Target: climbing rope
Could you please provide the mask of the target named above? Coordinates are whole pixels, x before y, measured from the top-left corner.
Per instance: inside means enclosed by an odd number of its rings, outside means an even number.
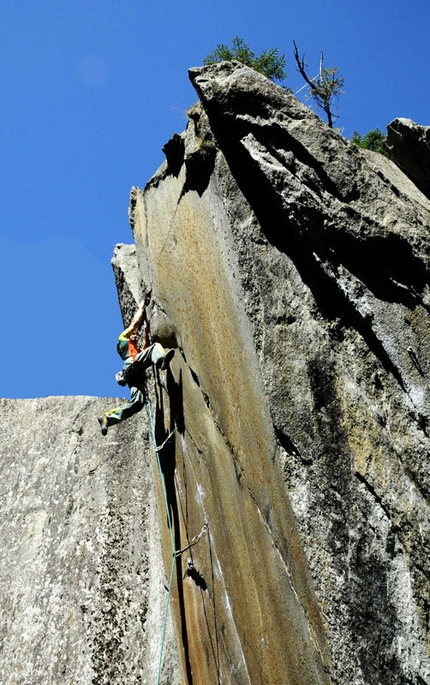
[[[164,499],[170,536],[172,551],[172,561],[168,589],[168,593],[163,622],[158,669],[157,684],[160,685],[161,681],[161,674],[163,650],[171,595],[174,571],[176,560],[182,553],[198,543],[208,528],[208,524],[206,522],[198,535],[193,537],[190,543],[185,547],[179,550],[175,550],[172,525],[164,476],[161,466],[159,455],[160,452],[177,429],[172,430],[162,444],[158,446],[156,441],[155,430],[149,396],[146,389],[148,414],[150,425],[160,478],[162,485]]]

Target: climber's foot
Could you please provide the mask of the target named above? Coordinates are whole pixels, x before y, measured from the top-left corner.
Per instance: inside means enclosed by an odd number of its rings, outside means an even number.
[[[174,355],[175,351],[174,349],[169,349],[168,351],[167,349],[165,356],[161,358],[157,361],[157,367],[162,370],[163,370],[167,369]]]
[[[106,436],[108,431],[108,427],[106,417],[103,416],[98,418],[98,421],[100,425],[102,435],[105,436]]]

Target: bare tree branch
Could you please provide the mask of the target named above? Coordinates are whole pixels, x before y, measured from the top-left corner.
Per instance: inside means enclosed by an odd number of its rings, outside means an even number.
[[[320,60],[319,75],[311,80],[307,73],[307,66],[304,59],[304,54],[301,58],[296,44],[293,40],[294,48],[294,55],[298,70],[308,86],[310,87],[310,93],[319,107],[323,109],[327,117],[328,127],[333,128],[333,119],[338,117],[332,112],[332,104],[333,98],[337,97],[342,91],[344,81],[343,77],[337,74],[338,67],[324,68],[323,62],[324,58],[323,52],[321,52]]]

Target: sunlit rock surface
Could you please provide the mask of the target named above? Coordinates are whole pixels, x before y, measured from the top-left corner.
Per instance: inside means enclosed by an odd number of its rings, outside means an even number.
[[[193,106],[187,131],[165,145],[167,161],[144,189],[132,192],[131,212],[137,255],[146,290],[170,322],[178,347],[163,397],[164,424],[179,428],[165,461],[178,546],[187,542],[208,520],[210,533],[191,551],[192,564],[203,584],[186,575],[185,559],[180,563],[175,611],[178,634],[193,682],[278,683],[423,683],[429,681],[429,509],[428,505],[430,300],[428,280],[430,202],[394,164],[378,154],[364,153],[329,128],[284,90],[245,67],[226,63],[189,72],[203,106]]]
[[[119,401],[87,397],[48,397],[28,400],[0,400],[1,431],[0,436],[1,471],[0,490],[0,684],[5,685],[86,685],[139,684],[156,682],[164,603],[166,598],[165,579],[160,551],[160,526],[150,462],[148,426],[143,413],[138,421],[125,423],[102,439],[96,418]],[[171,629],[168,625],[163,672],[172,684],[184,682],[176,676],[172,677]]]
[[[135,246],[116,246],[113,263],[124,322],[128,324],[136,304],[145,294],[153,339],[176,349],[170,370],[148,373],[154,428],[159,455],[166,486],[166,507],[145,411],[101,438],[95,418],[112,400],[84,398],[2,401],[2,531],[3,567],[2,662],[4,683],[155,683],[173,552],[180,550],[174,569],[161,682],[177,685],[233,684],[238,685],[425,685],[430,682],[429,637],[429,451],[430,297],[428,277],[430,201],[398,167],[383,156],[360,150],[332,130],[282,88],[242,65],[225,63],[189,72],[201,102],[190,109],[188,129],[165,144],[166,161],[143,190],[133,188],[129,210]]]

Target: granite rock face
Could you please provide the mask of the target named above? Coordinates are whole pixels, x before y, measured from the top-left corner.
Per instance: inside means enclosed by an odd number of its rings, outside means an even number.
[[[165,581],[160,550],[160,529],[151,464],[147,422],[143,413],[133,422],[119,426],[103,439],[95,417],[118,403],[118,398],[112,400],[87,397],[49,397],[29,400],[0,399],[1,430],[0,435],[1,472],[0,487],[0,579],[1,589],[0,634],[0,683],[26,685],[114,685],[156,683],[163,615],[161,607],[166,600]],[[168,626],[162,677],[172,683],[184,682],[175,674],[177,657],[172,651],[172,628]]]
[[[191,551],[188,561],[180,557],[173,605],[187,682],[392,684],[429,683],[429,409],[430,295],[428,278],[430,201],[389,159],[360,150],[321,122],[285,90],[238,63],[222,63],[189,72],[201,103],[191,109],[188,129],[165,145],[166,162],[143,190],[132,190],[130,213],[139,267],[154,310],[161,313],[178,350],[160,395],[162,424],[178,428],[164,461],[177,548],[187,544],[207,520],[209,531]],[[166,540],[166,568],[170,557]]]
[[[116,246],[113,262],[123,320],[128,325],[137,303],[145,295],[153,340],[176,349],[169,370],[149,372],[153,427],[166,493],[156,467],[150,422],[144,411],[101,437],[95,417],[119,400],[80,397],[1,401],[1,594],[1,685],[156,683],[168,587],[171,593],[160,682],[164,685],[427,685],[430,681],[429,497],[430,399],[429,199],[392,161],[348,143],[282,88],[234,61],[189,71],[200,102],[190,109],[187,130],[165,144],[166,161],[142,191],[133,187],[129,212],[135,244]]]
[[[385,147],[390,157],[404,172],[422,191],[426,196],[430,198],[430,126],[421,126],[409,119],[403,118],[397,118],[388,125],[387,130],[387,138],[385,142]]]

